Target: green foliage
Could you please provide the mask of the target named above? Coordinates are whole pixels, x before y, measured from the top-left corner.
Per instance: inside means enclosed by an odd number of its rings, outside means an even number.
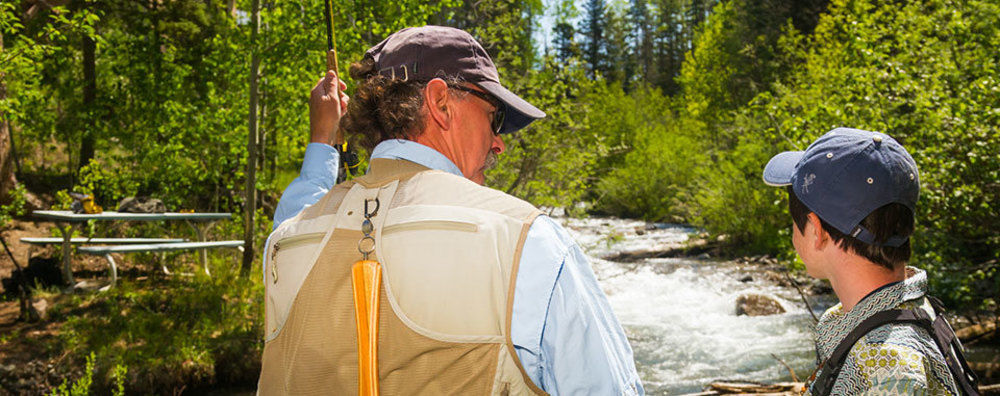
[[[368,48],[402,27],[432,23],[465,28],[481,41],[497,62],[503,84],[546,112],[548,117],[505,139],[507,149],[486,184],[543,206],[574,208],[585,202],[593,213],[694,224],[723,239],[729,252],[793,256],[783,190],[763,185],[759,173],[769,157],[782,150],[803,149],[817,136],[839,125],[876,130],[895,136],[910,150],[923,173],[914,263],[929,269],[935,292],[965,307],[997,307],[1000,290],[1000,183],[1000,5],[987,0],[928,0],[889,3],[863,0],[807,1],[756,0],[708,1],[638,0],[591,4],[601,36],[582,37],[573,26],[579,14],[572,1],[558,1],[553,55],[532,41],[544,3],[538,0],[361,2],[334,0],[339,70],[343,71]],[[269,219],[281,191],[298,172],[307,139],[307,94],[324,69],[323,3],[304,0],[265,2],[259,41],[250,43],[248,0],[233,3],[192,0],[146,2],[113,0],[75,2],[74,8],[44,8],[29,19],[14,2],[1,2],[0,109],[22,156],[21,181],[57,173],[73,181],[55,186],[56,208],[69,208],[68,189],[92,194],[108,210],[125,196],[148,195],[162,199],[169,208],[239,212],[243,211],[251,53],[261,59],[259,125],[262,135],[257,186],[262,202],[255,219],[255,246],[260,247],[272,228]],[[91,389],[142,394],[217,384],[253,384],[261,349],[261,286],[256,276],[239,280],[230,265],[238,260],[230,253],[213,253],[216,276],[126,281],[108,293],[80,296],[50,311],[67,322],[60,346],[77,362],[90,361],[85,377],[58,390],[62,394]],[[83,39],[96,40],[96,99],[83,101]],[[142,224],[116,230],[129,236],[179,235],[178,227]],[[242,236],[243,217],[217,224],[212,239]],[[76,170],[83,135],[95,138],[95,159]],[[24,207],[24,187],[16,188],[13,203],[0,209],[0,225]],[[587,66],[580,57],[595,47],[600,59]],[[93,223],[86,233],[107,235]],[[142,255],[135,262],[155,261],[154,255]]]
[[[9,191],[10,203],[4,205],[0,205],[0,227],[7,224],[14,216],[24,215],[26,211],[25,209],[26,205],[26,190],[23,185],[17,184],[14,189]]]
[[[90,394],[90,389],[93,383],[94,366],[95,356],[93,352],[91,352],[86,359],[83,376],[70,384],[64,379],[63,383],[57,388],[52,391],[49,395],[56,396],[86,396]]]
[[[1000,219],[996,203],[1000,193],[1000,156],[1000,93],[1000,58],[995,50],[1000,34],[1000,8],[993,2],[932,0],[901,4],[851,0],[832,1],[829,12],[820,19],[814,34],[804,39],[790,31],[781,42],[782,51],[803,62],[782,82],[722,119],[718,128],[733,142],[720,148],[710,169],[720,180],[703,179],[708,187],[699,199],[695,220],[714,232],[729,234],[735,243],[776,239],[789,222],[782,217],[781,193],[759,182],[760,172],[768,157],[782,150],[803,149],[815,138],[838,125],[885,132],[903,142],[921,169],[922,194],[917,210],[918,229],[914,238],[915,256],[912,263],[930,270],[932,285],[954,305],[987,307],[996,303],[976,297],[1000,293],[1000,276],[996,263],[1000,250],[1000,234],[995,226]],[[725,96],[715,89],[693,87],[710,96]],[[760,247],[781,245],[758,243]]]
[[[599,89],[599,85],[590,83],[584,76],[582,68],[576,67],[559,68],[550,59],[543,70],[531,70],[522,78],[509,81],[513,91],[523,93],[523,97],[548,113],[546,118],[535,122],[528,128],[505,138],[507,151],[500,156],[500,166],[488,174],[486,185],[494,187],[530,201],[537,205],[553,207],[566,207],[580,201],[592,183],[592,177],[597,160],[606,153],[606,145],[602,132],[590,127],[590,121],[595,109],[585,98],[589,98],[593,89]]]
[[[81,296],[53,308],[58,318],[66,321],[61,337],[64,349],[73,354],[93,353],[97,368],[94,389],[128,389],[136,394],[162,393],[168,390],[193,389],[211,384],[245,385],[253,383],[259,371],[259,358],[262,352],[262,314],[261,309],[262,289],[259,276],[242,279],[232,267],[233,254],[221,260],[213,260],[214,275],[211,279],[199,273],[192,277],[174,277],[142,283],[123,281],[116,288],[104,293]]]
[[[689,121],[678,119],[670,110],[673,106],[670,100],[655,89],[640,89],[626,95],[622,91],[592,95],[597,111],[592,113],[592,127],[603,132],[612,143],[610,155],[604,159],[600,179],[595,190],[594,211],[622,217],[640,218],[652,221],[684,222],[689,209],[691,184],[697,171],[705,162],[701,142],[683,133],[689,126],[681,123]]]

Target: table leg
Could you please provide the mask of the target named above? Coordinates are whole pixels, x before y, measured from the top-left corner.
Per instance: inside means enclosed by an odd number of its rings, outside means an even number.
[[[71,241],[74,225],[70,224],[57,223],[57,227],[63,236],[62,249],[62,265],[63,279],[66,284],[71,287],[75,284],[75,279],[74,279],[71,267]]]
[[[109,253],[104,256],[108,262],[110,268],[109,269],[111,277],[111,283],[107,288],[109,289],[115,287],[117,279],[117,270],[116,263],[110,253]]]
[[[195,225],[195,223],[191,221],[187,221],[187,223],[195,232],[197,236],[199,242],[206,242],[205,232],[214,222],[205,222],[206,225],[201,227]],[[207,249],[200,249],[200,260],[206,274],[207,275],[211,276],[208,265],[207,253]]]
[[[159,257],[161,263],[161,267],[164,274],[168,275],[172,275],[166,264],[166,253],[164,252],[160,252]]]

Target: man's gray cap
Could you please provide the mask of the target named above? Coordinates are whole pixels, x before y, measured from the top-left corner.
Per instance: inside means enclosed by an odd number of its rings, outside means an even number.
[[[836,128],[819,138],[804,151],[783,152],[770,159],[763,172],[764,182],[772,186],[791,186],[796,197],[819,217],[840,231],[871,245],[899,246],[907,240],[910,235],[895,235],[884,241],[876,241],[873,235],[859,223],[879,207],[892,203],[900,203],[914,211],[919,195],[919,174],[914,160],[896,140],[885,134],[849,128]]]
[[[418,81],[428,81],[436,77],[454,76],[476,85],[493,95],[505,105],[506,115],[499,133],[511,133],[523,128],[535,120],[545,117],[545,113],[501,85],[496,67],[485,49],[468,33],[462,30],[449,27],[427,25],[429,26],[405,28],[394,33],[367,51],[366,56],[372,57],[380,74],[397,79],[412,79]]]

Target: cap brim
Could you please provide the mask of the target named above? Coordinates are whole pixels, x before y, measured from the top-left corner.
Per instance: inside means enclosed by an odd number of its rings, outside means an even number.
[[[796,166],[804,155],[805,151],[792,151],[778,154],[771,158],[765,167],[763,173],[763,179],[766,184],[770,186],[780,187],[787,186],[792,184],[791,180]]]
[[[514,132],[525,127],[534,121],[545,117],[545,113],[518,96],[498,83],[491,81],[482,81],[475,84],[490,93],[503,102],[506,106],[506,110],[504,123],[500,131],[501,134]]]

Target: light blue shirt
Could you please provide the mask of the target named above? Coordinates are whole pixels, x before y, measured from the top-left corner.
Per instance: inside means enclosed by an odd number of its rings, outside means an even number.
[[[544,215],[538,217],[530,227],[522,252],[512,310],[511,339],[522,365],[533,382],[549,394],[640,395],[645,393],[635,368],[632,350],[621,326],[602,291],[582,249],[558,223]],[[310,144],[307,148],[301,175],[284,192],[276,210],[274,220],[275,227],[316,201],[332,187],[337,175],[337,152],[331,148],[327,150],[320,144]],[[461,172],[449,159],[432,148],[408,140],[389,140],[376,145],[371,158],[401,159],[461,176]]]
[[[284,191],[275,210],[272,232],[280,223],[295,216],[304,208],[315,203],[329,191],[335,184],[339,169],[339,152],[332,146],[320,143],[309,143],[306,148],[303,163],[298,177],[292,181]]]

